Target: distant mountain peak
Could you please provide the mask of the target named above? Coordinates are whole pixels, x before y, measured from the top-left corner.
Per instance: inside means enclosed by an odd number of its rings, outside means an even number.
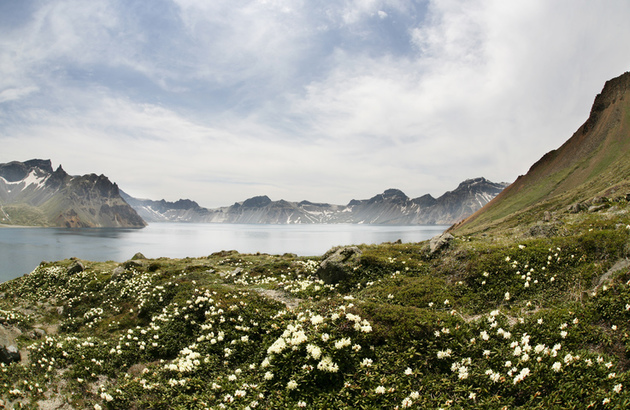
[[[0,220],[0,224],[36,226],[85,227],[144,227],[146,224],[136,212],[120,195],[118,186],[103,175],[90,174],[81,176],[69,176],[60,165],[54,172],[50,160],[33,159],[25,162],[15,161],[0,165],[0,204],[3,210]]]
[[[250,198],[246,200],[241,204],[243,207],[256,208],[264,207],[268,205],[272,202],[270,198],[268,196],[264,195],[265,196],[257,196]]]
[[[391,188],[384,191],[383,196],[387,198],[395,197],[408,198],[406,194],[402,191],[398,189],[395,189]]]

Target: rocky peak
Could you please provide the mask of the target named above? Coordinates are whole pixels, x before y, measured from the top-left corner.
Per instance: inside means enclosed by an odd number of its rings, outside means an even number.
[[[408,198],[406,194],[400,190],[398,189],[388,189],[384,191],[383,196],[383,197],[388,198],[400,197],[401,198]]]
[[[39,160],[35,159],[24,162],[14,161],[4,164],[0,164],[0,177],[2,177],[9,182],[16,182],[23,179],[34,169],[42,172],[51,173],[52,171],[50,160]]]
[[[607,81],[606,82],[601,92],[596,96],[590,112],[589,117],[582,127],[583,134],[591,129],[597,122],[601,114],[605,109],[619,100],[620,101],[624,99],[624,95],[630,90],[630,72],[626,72],[620,76]]]
[[[250,198],[244,201],[242,204],[243,207],[248,207],[255,208],[262,207],[266,206],[272,202],[270,198],[269,197],[265,195],[266,196],[258,196]]]

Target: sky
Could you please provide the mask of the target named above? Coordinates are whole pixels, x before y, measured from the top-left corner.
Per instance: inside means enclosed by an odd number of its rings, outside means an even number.
[[[562,145],[587,118],[594,99],[606,81],[630,70],[630,2],[626,0],[417,0],[1,0],[0,5],[0,163],[38,158],[49,159],[73,175],[104,174],[132,197],[169,200],[191,199],[208,208],[225,206],[262,194],[274,199],[346,204],[352,199],[366,199],[393,187],[413,198],[429,193],[438,197],[468,178],[483,177],[496,182],[512,182],[547,152]]]

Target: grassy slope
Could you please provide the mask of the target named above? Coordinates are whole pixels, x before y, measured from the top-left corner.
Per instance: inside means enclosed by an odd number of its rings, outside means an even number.
[[[463,233],[491,228],[494,223],[503,229],[506,223],[513,225],[523,222],[523,217],[529,213],[533,218],[541,218],[544,211],[554,211],[563,210],[570,205],[598,196],[615,197],[630,193],[630,163],[628,156],[630,149],[630,72],[607,83],[602,92],[596,99],[590,117],[580,129],[560,148],[547,154],[531,167],[527,174],[518,178],[515,182],[492,201],[457,228],[456,232]],[[512,218],[516,212],[520,220]]]
[[[140,260],[123,263],[87,263],[85,272],[67,274],[68,260],[42,265],[29,275],[0,285],[0,316],[24,332],[17,342],[24,353],[30,345],[28,362],[0,368],[0,394],[6,402],[28,405],[65,403],[75,408],[222,408],[300,408],[392,408],[410,405],[416,408],[581,408],[592,402],[595,408],[626,408],[630,403],[629,393],[630,274],[627,267],[611,271],[616,262],[629,256],[630,205],[624,200],[596,213],[561,214],[555,223],[561,234],[548,237],[516,237],[512,234],[458,238],[440,255],[430,255],[427,243],[362,246],[363,254],[351,278],[335,286],[325,285],[312,277],[318,259],[223,252],[205,258]],[[48,335],[40,339],[31,329],[47,329]]]

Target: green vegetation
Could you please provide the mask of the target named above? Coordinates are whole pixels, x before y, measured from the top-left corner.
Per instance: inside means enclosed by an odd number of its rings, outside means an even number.
[[[624,262],[630,254],[630,205],[625,201],[611,204],[597,213],[556,214],[550,231],[534,221],[518,229],[456,237],[445,250],[431,254],[427,243],[365,245],[351,277],[340,284],[326,284],[315,276],[320,260],[292,255],[240,254],[229,250],[202,258],[133,260],[122,263],[84,262],[86,270],[69,274],[73,260],[42,264],[28,275],[0,285],[0,315],[4,324],[22,329],[18,342],[23,362],[0,366],[0,395],[7,407],[24,408],[66,404],[74,408],[238,409],[269,408],[469,408],[490,409],[513,408],[628,408],[630,404],[630,264]],[[538,231],[557,234],[531,235]]]

